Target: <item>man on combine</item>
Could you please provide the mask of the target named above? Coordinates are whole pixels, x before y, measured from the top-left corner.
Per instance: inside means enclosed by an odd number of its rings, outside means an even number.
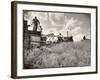
[[[40,23],[36,16],[35,17],[33,20],[34,26],[33,31],[37,32],[37,29]]]

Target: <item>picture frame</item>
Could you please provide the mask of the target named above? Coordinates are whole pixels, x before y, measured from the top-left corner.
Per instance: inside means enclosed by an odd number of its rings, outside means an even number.
[[[64,4],[50,3],[31,2],[19,1],[12,1],[11,4],[11,77],[14,78],[28,78],[41,77],[60,76],[73,75],[88,74],[92,74],[97,73],[97,48],[98,50],[97,43],[98,45],[97,37],[98,33],[97,32],[97,6],[83,5]],[[35,27],[39,27],[40,31],[37,30],[39,29]],[[42,28],[40,27],[42,24]],[[32,27],[30,26],[33,25]]]

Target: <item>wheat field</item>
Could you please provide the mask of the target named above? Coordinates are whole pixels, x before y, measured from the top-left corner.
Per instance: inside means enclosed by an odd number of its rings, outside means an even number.
[[[87,66],[91,65],[91,40],[82,40],[84,41],[76,42],[63,42],[55,44],[53,44],[46,46],[42,46],[39,48],[33,48],[26,50],[24,50],[24,68],[27,69],[32,69],[47,68],[56,68],[60,67],[58,68],[63,67],[74,67]]]

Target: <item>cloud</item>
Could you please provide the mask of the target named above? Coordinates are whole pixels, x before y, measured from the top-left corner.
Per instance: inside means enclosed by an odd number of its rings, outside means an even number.
[[[80,27],[79,25],[77,28],[76,26],[73,30],[72,28],[71,32],[74,36],[75,35],[79,34],[81,28]]]
[[[79,34],[85,35],[89,37],[90,37],[90,34],[86,34],[87,32],[90,33],[90,15],[86,14],[81,14],[73,13],[75,14],[71,13],[62,13],[46,12],[38,12],[30,11],[26,11],[24,14],[24,20],[27,20],[29,25],[30,24],[32,23],[32,20],[36,15],[39,20],[43,29],[43,34],[48,34],[52,32],[52,33],[57,34],[62,33],[62,35],[67,36],[67,32],[70,34],[68,35],[77,36]]]

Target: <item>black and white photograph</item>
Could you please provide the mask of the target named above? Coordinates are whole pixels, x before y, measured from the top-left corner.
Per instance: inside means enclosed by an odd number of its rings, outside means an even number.
[[[37,77],[55,76],[72,75],[73,75],[97,73],[97,6],[77,5],[60,4],[44,3],[27,2],[13,1],[12,4],[12,19],[11,17],[12,23],[11,33],[12,35],[12,42],[11,40],[12,46],[11,61],[12,70],[11,70],[13,79],[14,78]]]
[[[69,67],[90,66],[91,64],[91,24],[90,22],[91,18],[90,14],[84,13],[67,13],[61,12],[63,13],[57,12],[46,12],[34,11],[24,10],[23,13],[23,21],[24,25],[23,27],[24,31],[23,36],[23,45],[24,63],[24,69],[29,69],[48,68],[54,68]]]

